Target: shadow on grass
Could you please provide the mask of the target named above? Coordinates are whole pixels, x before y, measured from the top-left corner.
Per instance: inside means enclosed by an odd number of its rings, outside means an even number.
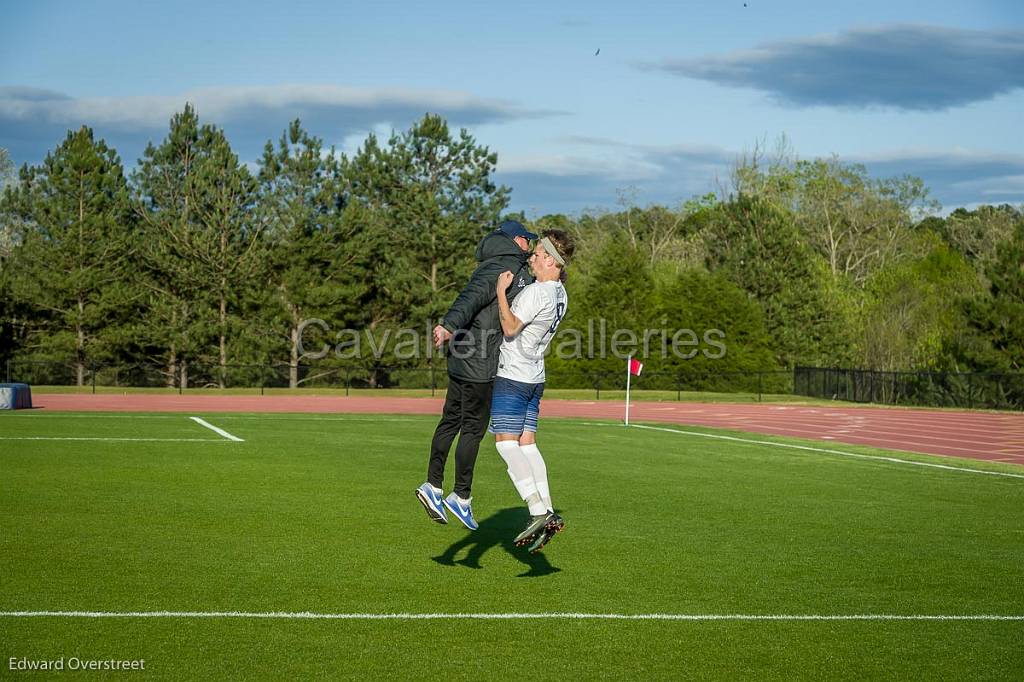
[[[529,517],[528,511],[524,508],[506,508],[479,522],[479,527],[451,545],[442,555],[431,558],[437,563],[447,566],[459,565],[474,569],[482,569],[480,559],[490,549],[499,546],[527,567],[526,571],[516,577],[540,577],[559,572],[560,568],[553,566],[542,551],[532,555],[524,548],[516,548],[513,543],[514,538],[527,524]],[[468,552],[464,558],[456,560],[458,554],[468,548]]]

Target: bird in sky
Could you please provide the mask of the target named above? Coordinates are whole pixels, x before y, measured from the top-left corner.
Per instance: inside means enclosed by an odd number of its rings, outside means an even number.
[[[598,48],[594,55],[595,56],[599,55],[600,51],[600,48]]]

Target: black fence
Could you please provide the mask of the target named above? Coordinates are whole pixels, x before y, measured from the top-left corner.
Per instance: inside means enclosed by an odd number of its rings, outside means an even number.
[[[658,391],[663,399],[681,399],[684,392],[744,394],[759,401],[766,395],[788,395],[865,403],[946,407],[1024,410],[1024,374],[898,372],[808,367],[798,367],[791,371],[705,372],[646,372],[632,379],[632,387],[639,391]],[[150,364],[98,365],[47,361],[7,360],[6,379],[41,386],[65,386],[93,392],[123,387],[173,390],[180,393],[194,389],[247,389],[263,393],[270,389],[300,389],[335,390],[347,396],[354,389],[402,389],[427,391],[432,395],[447,388],[447,375],[443,361],[431,366],[357,365],[211,365],[192,362],[171,367]],[[546,384],[553,389],[576,389],[596,399],[625,389],[625,366],[620,372],[551,369]]]
[[[8,360],[6,368],[7,381],[17,381],[44,386],[78,387],[94,392],[99,388],[142,388],[174,390],[180,393],[190,389],[257,389],[261,392],[271,389],[336,389],[347,393],[349,389],[368,388],[393,388],[441,390],[447,388],[447,375],[443,366],[413,367],[391,366],[331,366],[231,364],[225,366],[196,363],[182,363],[172,367],[149,364],[98,365],[43,361]]]
[[[792,395],[792,372],[784,370],[767,371],[732,372],[654,372],[644,371],[641,376],[631,378],[632,389],[640,391],[659,391],[669,397],[673,392],[677,400],[681,399],[683,392],[694,392],[748,394],[760,400],[767,394]],[[603,392],[624,391],[626,386],[625,365],[621,372],[593,371],[548,371],[547,376],[547,386],[558,389],[591,389],[598,400]]]
[[[46,361],[8,360],[6,368],[7,380],[23,382],[39,386],[79,387],[88,392],[121,388],[142,388],[172,390],[180,393],[194,389],[252,389],[264,393],[269,389],[333,389],[348,395],[352,389],[394,389],[429,390],[432,395],[447,388],[448,378],[444,363],[423,367],[376,365],[300,365],[294,368],[288,365],[209,365],[190,363],[171,367],[148,364],[99,365]],[[766,394],[793,394],[793,373],[789,371],[753,371],[747,372],[694,373],[648,372],[632,379],[632,387],[639,391],[661,391],[664,398],[681,399],[683,392],[747,394],[759,400]],[[578,389],[599,400],[603,393],[625,391],[626,378],[624,362],[622,371],[548,371],[547,386],[556,389]]]
[[[1024,409],[1024,374],[1018,373],[889,372],[868,370],[797,367],[793,373],[793,389],[795,394],[810,397],[866,403],[901,405],[1018,410]]]

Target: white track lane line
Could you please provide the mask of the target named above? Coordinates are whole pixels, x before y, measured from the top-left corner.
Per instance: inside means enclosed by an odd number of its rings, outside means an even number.
[[[241,612],[235,611],[215,612],[172,611],[118,612],[79,611],[0,611],[0,618],[122,618],[180,618],[291,619],[324,620],[512,620],[539,619],[597,620],[705,621],[1024,621],[1024,615],[976,614],[705,614],[650,613],[646,614],[553,612],[543,613],[327,613],[305,612]]]
[[[978,447],[963,447],[942,444],[946,442],[957,442],[964,443],[963,439],[957,440],[924,436],[915,436],[916,440],[906,440],[902,438],[903,433],[879,430],[865,430],[848,434],[850,438],[858,438],[866,442],[850,443],[877,447],[912,451],[921,454],[939,455],[934,452],[928,452],[929,447],[960,451],[973,456],[979,453]],[[833,429],[826,427],[797,428],[785,425],[759,423],[755,422],[731,422],[727,424],[720,424],[710,428],[725,428],[744,431],[753,431],[770,435],[789,436],[815,439],[826,438],[821,433],[836,433]],[[995,446],[1001,444],[991,442],[986,445]],[[975,441],[980,445],[985,445],[980,441]],[[949,454],[939,456],[958,456]]]
[[[769,446],[870,460],[933,468],[964,473],[972,473],[986,475],[1024,479],[1024,474],[1019,474],[981,470],[908,460],[892,457],[876,456],[831,449],[768,441],[756,440],[716,434],[711,434],[637,424],[632,424],[628,427],[618,424],[591,422],[582,422],[586,425],[625,428],[635,428],[673,433],[698,437]]]
[[[233,435],[222,429],[215,426],[198,417],[193,416],[189,418],[202,426],[203,426],[211,430],[229,440],[237,442],[244,442],[244,440]]]

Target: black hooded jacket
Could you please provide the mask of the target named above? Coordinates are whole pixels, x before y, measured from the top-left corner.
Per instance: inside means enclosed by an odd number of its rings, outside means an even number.
[[[515,275],[507,293],[509,304],[525,286],[535,281],[527,266],[528,255],[504,232],[497,230],[485,236],[478,245],[475,256],[478,265],[468,282],[443,318],[441,325],[454,334],[448,349],[447,368],[449,376],[462,381],[486,384],[496,376],[502,334],[496,296],[496,285],[499,274],[509,270]]]

